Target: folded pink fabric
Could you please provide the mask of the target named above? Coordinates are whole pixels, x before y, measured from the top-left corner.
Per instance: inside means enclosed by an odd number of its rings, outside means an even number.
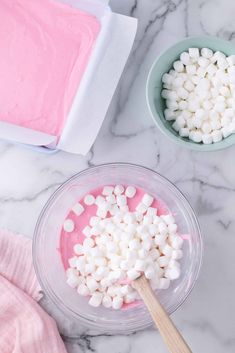
[[[15,235],[6,231],[0,231],[0,353],[67,353],[55,323],[53,319],[38,305],[37,300],[41,299],[40,287],[36,278],[32,263],[31,244],[31,240],[19,235]]]

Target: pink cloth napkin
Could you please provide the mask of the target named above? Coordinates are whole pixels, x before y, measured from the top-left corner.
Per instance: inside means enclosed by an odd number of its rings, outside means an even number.
[[[15,235],[6,231],[0,231],[0,353],[66,353],[64,345],[60,336],[54,320],[38,305],[37,301],[41,298],[40,287],[36,278],[32,263],[31,240],[19,235]]]

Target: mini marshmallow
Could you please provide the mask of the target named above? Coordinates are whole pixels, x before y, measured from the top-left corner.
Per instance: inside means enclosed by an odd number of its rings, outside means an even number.
[[[129,248],[132,250],[137,250],[139,249],[141,245],[140,246],[140,241],[138,239],[134,239],[130,241],[129,244]]]
[[[128,294],[124,297],[124,303],[128,304],[134,302],[137,298],[137,294],[136,292],[132,292]]]
[[[177,92],[170,90],[168,90],[168,97],[166,97],[172,101],[177,101],[178,100],[178,96]]]
[[[77,271],[78,269],[81,273],[84,272],[85,268],[86,261],[85,256],[80,256],[77,258],[76,265]],[[84,248],[84,243],[83,246]]]
[[[156,215],[156,216],[153,217],[153,224],[157,225],[162,221],[160,217]]]
[[[123,186],[121,185],[116,185],[114,189],[114,193],[115,195],[119,195],[123,194],[125,190]]]
[[[158,234],[157,236],[156,234],[154,241],[156,245],[160,246],[165,244],[166,236],[166,234]]]
[[[219,130],[215,130],[211,133],[212,137],[214,143],[221,141],[223,137],[222,134],[223,133]]]
[[[73,288],[76,288],[79,284],[80,281],[79,276],[78,276],[74,274],[70,274],[67,279],[66,281],[69,286]]]
[[[202,132],[205,134],[209,134],[211,132],[212,128],[210,123],[208,122],[204,122],[201,127]]]
[[[172,259],[175,260],[181,259],[183,256],[183,251],[181,250],[173,250],[171,256]]]
[[[141,272],[143,272],[145,270],[146,266],[146,262],[143,260],[137,260],[135,264],[135,267],[134,267],[136,271]]]
[[[120,309],[122,307],[123,303],[123,298],[116,296],[113,298],[112,304],[112,308],[116,310]]]
[[[98,217],[102,218],[106,218],[108,211],[106,203],[102,203],[98,208],[96,214]]]
[[[93,278],[89,276],[88,275],[86,282],[88,288],[91,293],[95,292],[98,288],[99,286],[97,281]]]
[[[114,216],[120,213],[120,210],[117,204],[113,204],[109,209],[110,214],[113,216]]]
[[[95,227],[90,228],[90,236],[96,236],[101,234],[103,230],[101,226],[98,224],[94,226]]]
[[[183,78],[178,76],[178,77],[175,78],[173,82],[173,87],[182,87],[184,83],[184,82]],[[166,98],[169,98],[168,94],[169,93],[165,93],[168,97]]]
[[[162,252],[163,254],[169,257],[172,255],[172,251],[173,251],[172,247],[171,247],[167,244],[163,247]]]
[[[196,85],[199,83],[200,79],[200,77],[194,74],[196,74],[196,68],[194,73],[190,78],[193,84]]]
[[[217,64],[219,68],[224,70],[228,68],[229,65],[226,59],[227,58],[221,58],[217,60]]]
[[[94,216],[91,217],[89,222],[91,227],[95,226],[99,224],[101,220],[101,218]]]
[[[206,68],[210,63],[210,62],[207,58],[203,57],[199,57],[198,62],[199,66],[204,67],[202,68]]]
[[[167,99],[166,102],[166,104],[167,108],[172,110],[173,111],[179,110],[178,109],[178,105],[177,101],[175,101]]]
[[[190,63],[190,56],[188,52],[184,52],[182,53],[181,53],[180,57],[180,61],[185,65],[191,64]]]
[[[131,269],[132,264],[133,263],[129,260],[124,260],[120,262],[120,267],[121,269],[127,271],[130,267]]]
[[[204,144],[211,144],[213,141],[212,135],[210,134],[203,134],[202,136],[202,140]]]
[[[128,186],[126,189],[125,193],[126,197],[131,198],[133,198],[136,194],[136,188],[132,186]]]
[[[184,70],[184,66],[182,62],[180,61],[175,61],[173,64],[173,66],[176,72],[183,72]]]
[[[85,266],[85,267],[84,271],[86,275],[92,274],[95,270],[95,265],[92,263],[87,263]]]
[[[102,195],[107,196],[113,195],[112,194],[114,191],[114,187],[112,186],[105,186],[102,191]]]
[[[195,86],[190,80],[187,80],[186,82],[185,80],[184,87],[188,92],[192,92],[194,90]]]
[[[114,242],[110,241],[108,243],[107,241],[106,247],[108,252],[111,253],[116,253],[117,251],[117,246]]]
[[[180,269],[176,267],[168,269],[165,272],[165,277],[171,280],[174,280],[179,278],[180,274]]]
[[[214,119],[210,121],[210,124],[213,130],[219,130],[221,127],[221,121],[218,119]]]
[[[169,257],[167,256],[160,256],[157,260],[158,265],[161,267],[166,267],[169,263]]]
[[[210,103],[212,102],[208,100],[204,100],[202,103],[202,106],[205,111],[205,115],[206,113],[206,112],[211,110],[213,107],[212,103]]]
[[[206,70],[207,70],[209,76],[211,76],[215,75],[216,71],[217,73],[217,67],[213,64],[209,64],[211,65],[207,66]]]
[[[120,290],[122,295],[124,296],[130,293],[132,293],[132,287],[129,285],[123,285]]]
[[[83,248],[91,248],[95,246],[95,241],[91,238],[86,238],[85,240],[84,238],[83,244]]]
[[[146,259],[148,254],[148,251],[142,248],[139,250],[138,251],[138,255],[139,259]]]
[[[202,133],[199,131],[192,131],[191,133],[190,131],[189,138],[195,142],[199,143],[200,142],[202,141]]]
[[[179,110],[183,111],[187,109],[188,104],[187,101],[183,100],[181,100],[181,102],[180,100],[178,104]]]
[[[97,292],[96,292],[93,294],[92,295],[89,300],[89,304],[94,307],[99,307],[101,304],[103,297],[103,295],[101,293]]]
[[[96,205],[99,206],[103,204],[105,204],[105,198],[102,196],[100,195],[96,197],[95,202]]]
[[[161,94],[162,98],[166,99],[170,98],[170,92],[172,91],[165,89],[163,90],[162,90]]]
[[[187,99],[188,95],[188,92],[185,88],[181,87],[177,89],[177,93],[180,98],[184,100]],[[179,105],[178,106],[179,108]]]
[[[170,85],[172,84],[173,79],[172,75],[165,73],[162,77],[162,82],[167,84]]]
[[[87,226],[82,230],[82,233],[87,237],[91,237],[92,236],[91,231],[91,227]]]
[[[152,204],[154,200],[154,198],[150,195],[146,193],[146,195],[145,193],[142,199],[142,203],[147,207],[150,207]]]
[[[135,269],[131,269],[127,271],[127,275],[128,279],[132,281],[136,279],[141,275],[139,271],[136,271]]]
[[[104,295],[102,301],[102,303],[105,308],[109,308],[112,307],[112,300],[110,296],[108,295]]]
[[[121,207],[121,206],[125,206],[127,203],[127,199],[125,195],[117,195],[116,199],[117,201],[117,205]]]
[[[233,118],[235,115],[234,110],[230,108],[227,108],[224,113],[224,116],[229,118]]]
[[[153,261],[159,258],[160,256],[160,254],[159,249],[158,251],[155,247],[154,249],[152,249],[149,253],[150,256]]]
[[[151,239],[145,239],[147,240],[143,240],[142,244],[143,248],[144,249],[148,251],[151,249],[153,244],[153,240]]]
[[[89,294],[89,290],[87,286],[85,285],[87,284],[80,284],[77,289],[78,294],[79,294],[83,296],[88,296]]]
[[[148,228],[149,234],[153,236],[157,234],[158,230],[158,229],[157,225],[153,224],[150,224]]]
[[[167,233],[167,224],[166,226],[165,222],[160,222],[158,226],[159,231],[161,235],[166,235]]]
[[[186,70],[187,74],[192,76],[196,74],[197,68],[196,70],[196,66],[191,64],[192,65],[186,65]]]
[[[153,216],[149,216],[145,215],[143,218],[143,225],[150,226],[152,224],[153,220]]]
[[[198,101],[196,100],[190,100],[189,103],[188,107],[189,111],[195,113],[200,107],[200,105]]]
[[[66,219],[63,225],[63,228],[65,232],[70,233],[74,231],[75,227],[73,220],[69,219]]]
[[[84,197],[84,201],[85,205],[90,206],[94,204],[95,202],[95,197],[93,195],[89,194]]]
[[[175,121],[172,125],[173,129],[178,132],[179,132],[182,127],[180,126],[178,122]]]
[[[213,56],[213,51],[211,49],[207,48],[203,48],[202,47],[201,52],[202,57],[209,59]]]
[[[227,60],[229,66],[231,66],[235,65],[235,55],[231,55],[225,59]]]
[[[148,265],[144,272],[145,277],[148,279],[152,279],[154,278],[156,274],[155,270],[153,266],[149,265],[149,267]]]
[[[180,249],[181,249],[183,243],[183,239],[179,236],[175,236],[177,237],[173,237],[175,238],[173,239],[171,244],[173,248],[177,250]]]
[[[165,109],[164,111],[164,115],[166,120],[169,121],[175,120],[175,112],[169,109]],[[127,194],[126,195],[128,198]]]
[[[129,212],[129,208],[127,204],[123,206],[119,206],[121,211],[125,213],[128,212]]]
[[[220,59],[224,59],[226,57],[222,52],[218,51],[216,51],[213,55],[211,59],[211,62],[215,63],[216,62]]]
[[[224,116],[221,118],[221,126],[224,127],[229,125],[231,121],[230,117]]]
[[[200,54],[199,51],[199,49],[197,48],[189,48],[188,52],[190,57],[193,58],[198,59]]]
[[[224,112],[226,107],[224,102],[218,102],[220,101],[216,102],[214,106],[214,110],[220,113],[223,113]]]
[[[72,273],[75,274],[76,272],[75,267],[76,269],[77,261],[77,257],[75,256],[71,258],[70,258],[68,262],[70,267],[69,269],[68,267],[66,274],[70,275],[68,274]],[[80,247],[79,249],[79,253],[78,255],[82,254],[84,253],[80,251]],[[83,247],[82,250],[83,252]]]
[[[228,137],[231,133],[230,128],[226,126],[227,127],[223,127],[221,130],[223,137],[224,138]]]
[[[148,206],[147,206],[141,202],[141,203],[138,204],[136,208],[136,210],[137,212],[142,214],[146,213],[146,212],[148,208]]]
[[[183,137],[188,137],[189,136],[189,132],[190,132],[188,128],[180,128],[179,133],[180,136]]]
[[[76,244],[73,248],[74,253],[77,255],[83,255],[84,253],[83,245],[81,244]],[[74,266],[69,265],[72,267]]]
[[[175,219],[174,219],[173,215],[169,214],[165,215],[163,215],[162,214],[161,219],[163,219],[166,224],[169,225],[175,223]]]
[[[113,194],[106,196],[106,202],[111,205],[117,204],[116,203],[116,199],[115,195],[111,195]]]
[[[72,211],[78,216],[79,216],[84,212],[84,208],[79,202],[77,203],[73,206]]]

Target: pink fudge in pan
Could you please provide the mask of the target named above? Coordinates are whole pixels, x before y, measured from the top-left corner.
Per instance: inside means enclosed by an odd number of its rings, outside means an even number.
[[[0,0],[0,121],[6,122],[56,136],[60,136],[74,98],[90,58],[93,47],[100,30],[100,23],[95,17],[55,0]]]

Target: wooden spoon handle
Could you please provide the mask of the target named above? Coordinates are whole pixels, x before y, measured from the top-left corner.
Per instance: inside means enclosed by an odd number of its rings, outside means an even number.
[[[168,348],[169,352],[174,353],[193,353],[189,347],[180,333],[177,329],[172,321],[160,303],[157,299],[147,279],[143,276],[140,277],[133,282],[133,287],[136,289],[143,300],[151,315],[165,343]]]

